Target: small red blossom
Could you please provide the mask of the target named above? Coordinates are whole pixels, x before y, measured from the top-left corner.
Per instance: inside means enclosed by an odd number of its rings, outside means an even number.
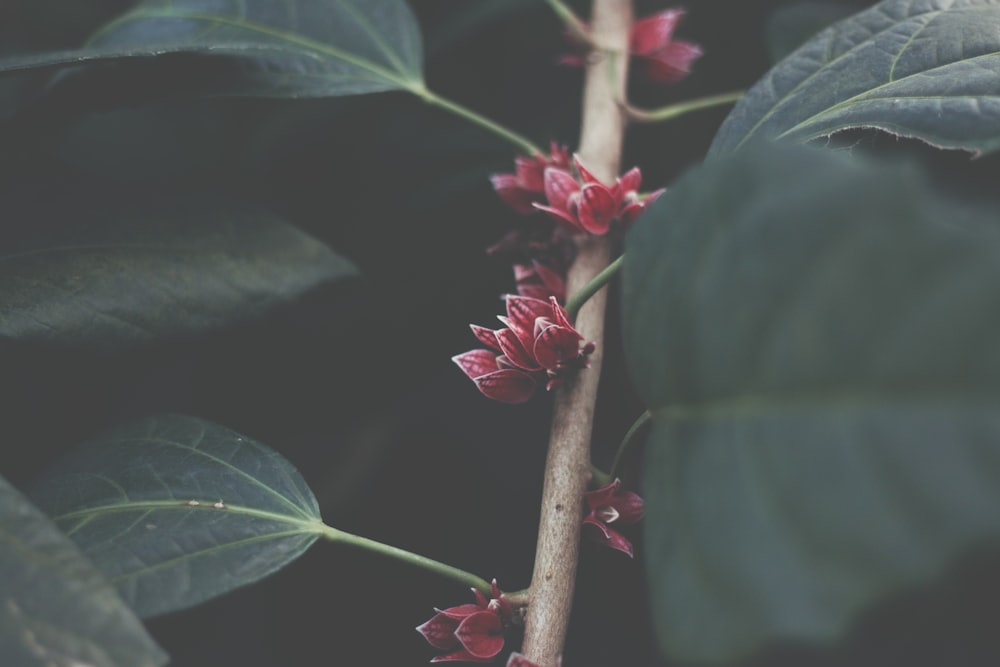
[[[568,168],[570,164],[568,149],[552,141],[550,145],[550,155],[520,156],[515,157],[515,173],[494,174],[491,178],[492,186],[502,200],[520,214],[533,213],[532,203],[543,200],[544,190],[544,172],[547,167]]]
[[[659,189],[642,200],[638,193],[642,178],[640,170],[635,166],[609,186],[601,182],[583,165],[578,156],[574,155],[573,162],[579,179],[567,169],[551,167],[545,169],[544,181],[547,206],[534,202],[533,207],[546,213],[560,225],[572,232],[599,235],[607,234],[615,224],[625,228],[635,220],[648,203],[654,201],[665,190]]]
[[[495,579],[492,583],[492,592],[489,600],[477,590],[473,589],[476,602],[436,611],[435,616],[415,629],[435,648],[450,652],[435,657],[430,662],[456,661],[479,662],[490,662],[503,648],[505,642],[503,632],[513,617],[512,607],[498,587]]]
[[[634,21],[630,30],[629,53],[637,62],[637,69],[649,80],[660,83],[670,83],[679,81],[689,74],[693,63],[703,54],[702,48],[695,43],[673,39],[673,33],[686,12],[681,8],[671,8]],[[586,57],[578,53],[560,57],[560,63],[575,66],[583,66],[586,62]],[[571,31],[566,36],[575,47],[582,48],[587,45]]]
[[[590,538],[633,557],[633,550],[631,542],[616,531],[609,528],[609,524],[617,522],[629,524],[638,522],[642,518],[644,504],[642,498],[633,492],[620,490],[621,481],[616,478],[613,482],[584,494],[589,513],[583,521],[584,526],[591,529],[585,532]]]
[[[672,8],[637,20],[633,23],[630,34],[630,53],[640,61],[643,74],[651,81],[666,83],[679,81],[690,73],[691,66],[703,53],[701,47],[695,43],[673,39],[674,30],[685,14],[685,10],[681,8]]]
[[[481,392],[489,398],[506,403],[522,403],[530,399],[539,383],[544,382],[547,390],[551,390],[563,382],[567,376],[589,366],[588,356],[596,349],[593,343],[582,344],[584,339],[571,324],[567,313],[554,297],[545,300],[522,296],[508,295],[506,299],[506,316],[498,316],[505,328],[494,330],[476,325],[470,325],[474,334],[489,350],[473,350],[453,357],[453,361],[474,381]]]

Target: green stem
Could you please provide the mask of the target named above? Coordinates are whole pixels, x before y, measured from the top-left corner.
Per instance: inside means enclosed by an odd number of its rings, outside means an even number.
[[[589,30],[586,25],[575,13],[571,8],[560,0],[545,0],[560,20],[564,22],[569,30],[579,39],[585,43],[592,46]]]
[[[450,579],[460,584],[474,588],[486,594],[491,592],[491,584],[482,578],[460,569],[402,549],[366,538],[338,530],[329,526],[324,526],[323,536],[330,541],[349,545],[360,548],[392,558]]]
[[[744,95],[743,91],[734,91],[705,97],[693,99],[652,110],[645,110],[633,107],[626,107],[629,117],[640,122],[649,122],[666,121],[691,112],[707,108],[733,103],[739,100]]]
[[[636,440],[636,436],[639,431],[652,417],[652,413],[647,409],[643,414],[639,416],[626,433],[619,447],[611,467],[608,477],[612,480],[619,476],[620,472],[620,468],[626,454]]]
[[[488,130],[520,148],[530,155],[543,155],[543,151],[525,137],[472,110],[429,90],[421,85],[410,88],[411,91],[425,102],[448,111],[483,128]]]
[[[575,320],[577,314],[581,306],[609,282],[620,269],[623,263],[624,254],[613,261],[567,301],[566,308],[571,320]]]

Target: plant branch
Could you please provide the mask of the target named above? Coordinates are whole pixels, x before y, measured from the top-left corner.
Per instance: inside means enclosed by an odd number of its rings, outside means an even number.
[[[601,364],[607,290],[599,289],[579,310],[574,324],[586,340],[595,342],[598,348],[591,357],[591,367],[567,381],[556,395],[544,481],[538,538],[522,652],[527,659],[543,667],[557,667],[563,651],[576,577],[584,494],[590,473],[590,442]],[[619,173],[626,120],[625,112],[616,100],[625,99],[628,58],[615,58],[615,72],[609,76],[607,61],[589,63],[586,70],[583,98],[583,113],[579,154],[598,178],[611,183]],[[632,19],[631,0],[594,0],[590,37],[603,51],[627,53],[629,29]],[[610,259],[610,241],[606,238],[581,236],[577,238],[578,253],[568,272],[567,287],[570,294],[581,290],[606,268]]]

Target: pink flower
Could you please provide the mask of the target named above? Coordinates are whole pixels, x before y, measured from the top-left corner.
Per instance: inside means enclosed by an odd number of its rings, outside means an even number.
[[[616,479],[607,485],[585,493],[585,501],[590,511],[583,521],[584,527],[591,527],[587,532],[588,536],[599,542],[633,557],[632,543],[608,525],[617,522],[629,524],[638,522],[642,516],[644,503],[641,497],[629,491],[620,491],[620,480]]]
[[[674,30],[685,14],[685,10],[681,8],[672,8],[634,21],[630,31],[629,54],[638,61],[639,69],[645,77],[654,82],[667,83],[679,81],[690,73],[691,66],[703,53],[701,47],[695,43],[673,39]],[[578,54],[572,54],[560,58],[560,63],[575,66],[585,65],[586,58]],[[586,46],[582,41],[572,33],[568,33],[568,40],[579,48]]]
[[[666,83],[679,81],[689,74],[692,63],[704,53],[700,46],[687,41],[673,40],[673,33],[677,25],[685,14],[685,10],[680,8],[672,8],[635,21],[632,26],[630,36],[630,53],[640,61],[644,76],[653,81]]]
[[[582,344],[583,338],[572,325],[565,310],[553,296],[546,300],[522,296],[507,295],[506,300],[506,316],[498,317],[506,327],[496,330],[470,324],[473,334],[490,350],[475,350],[453,357],[453,361],[474,381],[481,392],[489,398],[506,403],[523,403],[532,396],[538,383],[545,381],[547,391],[561,384],[567,376],[589,365],[588,357],[594,350],[594,343]]]
[[[536,663],[532,662],[519,653],[515,652],[510,654],[506,667],[539,667]]]
[[[570,163],[568,149],[552,141],[550,145],[550,155],[520,156],[515,157],[515,173],[496,174],[490,177],[493,188],[505,203],[519,213],[526,214],[533,212],[532,203],[543,200],[544,186],[544,170],[549,167],[568,168]]]
[[[533,203],[534,207],[549,214],[558,224],[573,232],[600,235],[608,234],[614,222],[623,227],[632,223],[648,203],[654,201],[664,190],[657,190],[644,199],[639,198],[638,191],[642,179],[640,169],[634,167],[616,180],[612,186],[605,185],[584,167],[578,156],[574,155],[573,160],[579,179],[566,169],[550,166],[544,170],[544,190],[548,205]]]
[[[476,600],[475,604],[467,604],[436,611],[435,616],[415,629],[435,648],[451,652],[434,657],[430,662],[454,661],[489,662],[504,648],[503,630],[513,617],[511,605],[500,591],[495,580],[492,583],[492,596],[489,600],[477,590],[473,589]]]

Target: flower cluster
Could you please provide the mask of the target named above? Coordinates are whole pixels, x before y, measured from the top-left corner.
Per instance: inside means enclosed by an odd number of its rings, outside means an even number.
[[[505,642],[503,630],[512,621],[513,611],[509,602],[493,580],[490,600],[477,590],[472,588],[476,602],[436,611],[436,615],[416,629],[432,647],[449,652],[435,657],[430,662],[456,661],[479,662],[489,662],[502,650]]]
[[[494,174],[491,178],[492,186],[501,199],[518,213],[527,214],[533,212],[533,203],[543,201],[544,187],[544,171],[550,167],[567,169],[570,165],[570,159],[567,147],[558,145],[554,140],[550,145],[550,155],[520,156],[515,157],[515,173]]]
[[[642,518],[644,502],[642,498],[635,493],[620,490],[621,481],[616,478],[613,482],[584,494],[589,513],[583,521],[584,527],[590,529],[585,532],[590,538],[633,557],[633,550],[631,542],[615,530],[609,528],[609,524],[617,522],[629,524],[638,522]]]
[[[505,326],[497,331],[471,324],[472,333],[490,350],[474,350],[453,357],[453,361],[474,381],[481,392],[489,398],[506,403],[523,403],[531,397],[541,380],[549,391],[562,383],[567,376],[589,365],[588,357],[594,350],[594,343],[583,344],[583,337],[571,324],[567,313],[554,297],[544,300],[521,296],[507,295],[506,300],[506,316],[498,317]]]
[[[572,232],[605,235],[612,229],[613,222],[625,228],[634,221],[647,204],[655,200],[664,190],[658,190],[643,199],[638,193],[642,178],[640,169],[634,167],[616,180],[612,186],[605,185],[583,165],[578,156],[573,156],[573,164],[578,177],[568,169],[549,167],[545,169],[543,179],[547,205],[535,203],[534,207],[550,215],[555,222]]]
[[[703,54],[701,47],[695,43],[673,39],[673,34],[678,24],[685,14],[685,10],[678,8],[672,8],[637,20],[632,24],[630,32],[629,53],[637,62],[639,71],[649,80],[659,83],[670,83],[679,81],[689,74],[693,63]],[[580,66],[585,64],[586,56],[578,53],[560,57],[560,62],[567,65]],[[576,35],[568,32],[567,37],[572,44],[581,49],[586,46]]]

